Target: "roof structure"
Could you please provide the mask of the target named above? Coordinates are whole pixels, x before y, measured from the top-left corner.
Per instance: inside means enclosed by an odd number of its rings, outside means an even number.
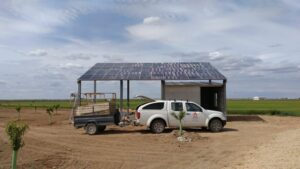
[[[173,62],[171,63],[97,63],[78,79],[80,81],[108,80],[224,80],[227,78],[222,74],[208,62]]]
[[[196,82],[192,81],[194,82],[166,82],[165,85],[168,86],[200,86],[204,87],[207,86],[211,86],[209,87],[213,86],[218,87],[216,86],[220,86],[224,85],[222,83],[212,82]]]

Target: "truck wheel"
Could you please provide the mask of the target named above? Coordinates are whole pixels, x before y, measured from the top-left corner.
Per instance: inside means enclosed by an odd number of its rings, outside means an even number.
[[[86,127],[85,128],[87,134],[92,135],[96,134],[97,132],[97,127],[95,123],[88,123]]]
[[[223,129],[223,125],[221,120],[216,118],[214,119],[212,119],[209,124],[209,127],[210,131],[214,132],[218,132],[222,130]]]
[[[160,119],[157,119],[155,120],[151,123],[150,128],[153,133],[162,133],[164,131],[165,127],[165,123],[164,121]]]
[[[106,128],[106,126],[105,125],[101,125],[97,127],[97,132],[103,132]]]

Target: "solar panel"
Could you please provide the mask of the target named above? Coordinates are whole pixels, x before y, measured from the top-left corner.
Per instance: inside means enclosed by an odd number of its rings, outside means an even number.
[[[208,62],[191,62],[189,63],[185,62],[183,63],[97,63],[78,79],[82,81],[105,80],[224,80],[227,78],[222,74]]]

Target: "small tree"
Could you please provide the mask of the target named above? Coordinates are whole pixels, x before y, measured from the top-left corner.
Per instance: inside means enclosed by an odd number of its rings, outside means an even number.
[[[11,167],[12,169],[16,169],[17,161],[17,154],[19,149],[24,146],[24,142],[22,139],[23,136],[27,129],[29,128],[28,125],[19,121],[11,121],[13,122],[9,122],[6,126],[5,132],[6,130],[6,132],[9,137],[10,142],[12,150],[13,150],[12,156],[12,160]]]
[[[47,115],[48,113],[49,121],[49,125],[53,124],[52,123],[53,107],[48,107],[46,110]]]
[[[55,109],[55,113],[57,114],[57,110],[60,108],[60,104],[57,104],[52,107]]]
[[[19,105],[17,106],[16,106],[15,110],[17,111],[18,115],[18,120],[20,120],[20,118],[21,106]]]
[[[36,114],[37,107],[36,103],[37,102],[33,101],[33,104],[35,112]]]
[[[182,121],[186,114],[186,112],[184,111],[180,111],[178,115],[174,112],[171,113],[172,116],[179,121],[179,135],[182,136],[183,134],[182,125]]]

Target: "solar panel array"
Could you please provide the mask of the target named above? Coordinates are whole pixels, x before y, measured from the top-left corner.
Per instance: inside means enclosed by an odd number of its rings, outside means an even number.
[[[223,80],[227,78],[221,74],[221,73],[208,62],[197,62],[185,63],[179,62],[181,63],[97,63],[78,79],[82,81],[103,80]]]

